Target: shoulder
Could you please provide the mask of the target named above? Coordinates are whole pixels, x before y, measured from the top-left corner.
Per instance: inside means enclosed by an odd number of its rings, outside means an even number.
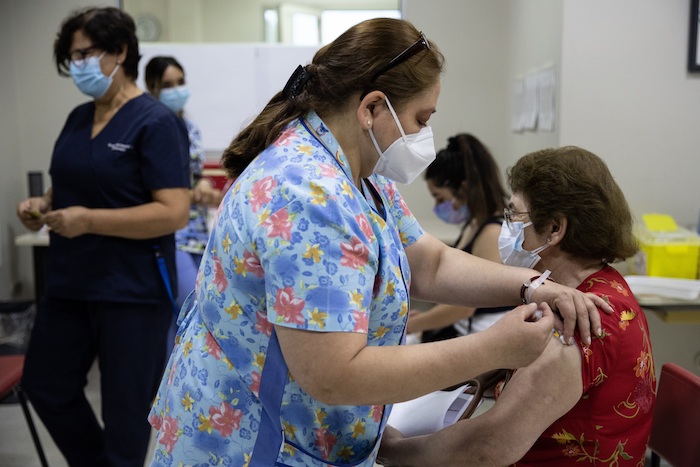
[[[586,278],[577,288],[582,292],[593,293],[600,296],[617,308],[621,307],[638,309],[639,305],[627,282],[617,270],[610,266],[605,266],[599,271]]]
[[[175,120],[182,121],[182,119],[160,102],[147,93],[143,93],[127,102],[123,108],[130,113],[136,115],[141,115],[145,118],[156,120],[163,120],[170,121]],[[182,124],[184,128],[184,122]]]
[[[186,134],[187,130],[183,119],[178,116],[164,105],[155,99],[150,94],[145,93],[129,101],[125,107],[128,117],[140,122],[144,127],[153,127],[161,130],[164,128],[176,128],[181,133]]]
[[[405,215],[411,215],[410,211],[403,198],[395,182],[381,175],[373,174],[367,179],[372,182],[379,192],[381,192],[389,203],[389,208],[399,208],[401,213]]]
[[[582,291],[596,294],[608,302],[614,310],[611,314],[600,312],[601,323],[603,332],[601,336],[594,338],[590,346],[582,346],[582,352],[583,362],[588,371],[586,383],[595,385],[599,383],[598,372],[611,378],[616,369],[623,365],[634,366],[641,352],[646,352],[649,342],[648,328],[644,313],[623,277],[613,267],[605,266],[604,268],[588,277],[577,288]]]
[[[471,253],[482,258],[488,259],[495,262],[501,262],[501,260],[498,245],[498,239],[500,235],[501,228],[500,224],[488,222],[480,228],[474,239],[471,242]]]
[[[69,121],[77,119],[84,118],[88,116],[92,116],[94,112],[95,106],[94,102],[90,101],[79,105],[71,110],[68,116],[67,120]]]

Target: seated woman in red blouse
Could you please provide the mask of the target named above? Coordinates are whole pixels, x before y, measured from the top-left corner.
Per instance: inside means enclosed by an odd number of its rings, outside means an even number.
[[[643,465],[656,393],[656,381],[648,326],[643,312],[622,276],[608,264],[632,256],[638,247],[632,233],[632,216],[623,194],[603,161],[594,154],[576,147],[543,150],[523,156],[507,174],[512,194],[499,240],[500,252],[505,264],[533,267],[554,281],[601,296],[613,306],[614,314],[601,313],[604,334],[586,343],[576,334],[576,345],[566,346],[554,335],[542,355],[532,364],[515,372],[491,409],[476,418],[464,420],[429,436],[406,438],[390,426],[385,433],[379,458],[385,466],[505,465],[514,464],[520,466]]]

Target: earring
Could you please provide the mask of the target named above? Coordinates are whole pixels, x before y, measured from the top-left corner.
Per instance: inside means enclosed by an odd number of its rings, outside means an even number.
[[[367,124],[368,128],[371,128],[372,124],[373,123],[369,120],[368,119]]]

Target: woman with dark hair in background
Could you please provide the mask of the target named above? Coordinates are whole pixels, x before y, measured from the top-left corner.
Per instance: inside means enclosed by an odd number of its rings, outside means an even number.
[[[55,144],[50,167],[52,185],[43,196],[26,199],[17,206],[17,215],[27,228],[37,230],[46,223],[50,232],[49,258],[46,273],[46,289],[39,307],[26,358],[22,384],[42,421],[70,466],[143,466],[151,431],[145,419],[165,363],[164,347],[174,308],[167,290],[175,287],[175,261],[174,232],[186,225],[188,206],[187,134],[183,123],[176,115],[136,86],[139,52],[133,19],[118,8],[89,8],[73,13],[62,24],[54,44],[54,56],[59,75],[72,77],[79,90],[93,99],[72,110]],[[99,366],[102,426],[85,396],[86,377],[97,356]]]
[[[221,191],[215,188],[209,179],[202,174],[206,158],[203,146],[201,133],[197,125],[184,115],[184,107],[190,95],[189,89],[186,84],[184,68],[173,56],[156,56],[149,60],[145,68],[145,81],[148,92],[164,104],[183,119],[187,129],[189,140],[190,184],[190,213],[188,226],[175,232],[176,248],[176,257],[178,284],[176,301],[178,310],[187,296],[194,288],[198,268],[209,236],[208,227],[208,208],[219,204],[222,197]],[[171,327],[170,347],[175,332]]]
[[[435,201],[434,212],[442,221],[452,224],[462,224],[460,235],[453,246],[476,256],[500,263],[498,241],[506,200],[506,192],[501,183],[499,168],[487,147],[473,135],[462,133],[448,139],[448,146],[437,153],[437,157],[427,168],[424,175],[428,188]],[[407,326],[407,333],[422,332],[421,340],[426,343],[485,330],[513,307],[478,308],[455,305],[437,304],[425,312],[411,312]]]

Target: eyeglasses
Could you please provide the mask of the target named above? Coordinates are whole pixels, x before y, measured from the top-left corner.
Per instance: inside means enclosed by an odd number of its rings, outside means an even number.
[[[77,66],[83,66],[85,63],[85,59],[90,56],[94,50],[100,50],[97,46],[93,45],[82,49],[78,49],[70,52],[69,56],[72,63]]]
[[[395,57],[388,63],[382,67],[376,72],[374,74],[370,80],[370,83],[374,82],[377,78],[392,68],[401,64],[423,50],[430,50],[430,45],[424,34],[420,31],[420,36],[418,40]]]
[[[512,223],[515,222],[514,217],[519,216],[525,215],[531,213],[528,211],[515,211],[508,208],[505,208],[503,211],[504,218],[506,222],[509,227],[512,227]]]

